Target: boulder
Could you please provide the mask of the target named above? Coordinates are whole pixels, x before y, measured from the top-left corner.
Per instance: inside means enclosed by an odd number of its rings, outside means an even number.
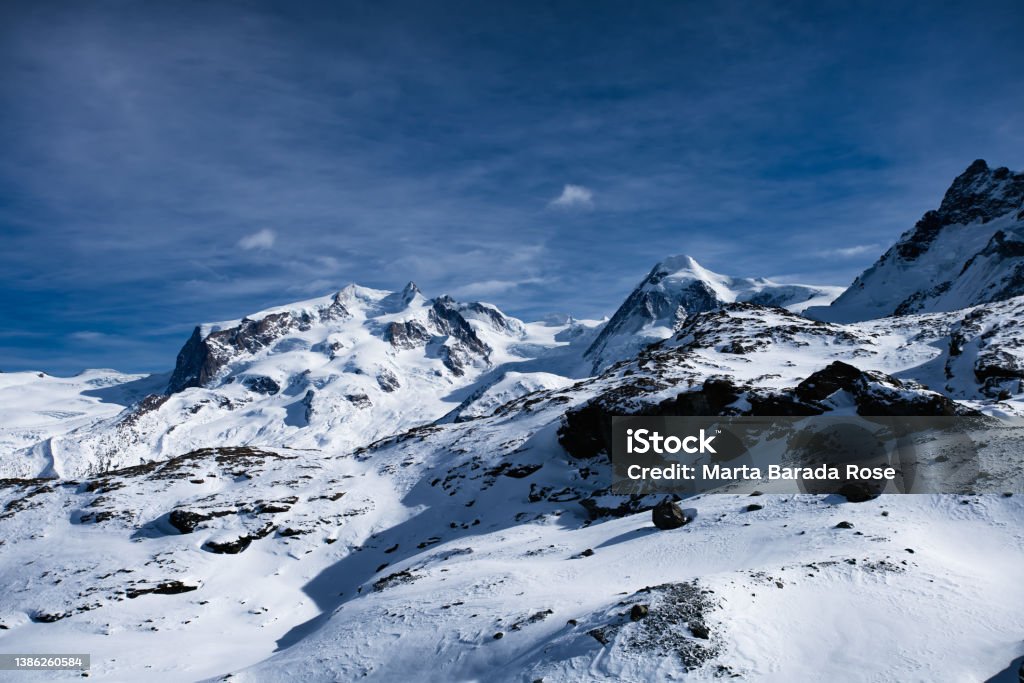
[[[652,510],[652,521],[657,528],[663,530],[669,530],[681,527],[692,521],[692,517],[687,515],[676,503],[666,499],[657,505]]]

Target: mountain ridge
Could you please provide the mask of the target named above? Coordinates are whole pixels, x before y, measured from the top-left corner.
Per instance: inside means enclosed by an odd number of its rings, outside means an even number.
[[[853,322],[895,315],[954,310],[1024,294],[1024,173],[1016,173],[1005,167],[991,168],[979,158],[954,180],[944,195],[938,209],[929,211],[870,267],[858,276],[847,290],[828,306],[810,308],[805,312],[810,316],[834,322]]]

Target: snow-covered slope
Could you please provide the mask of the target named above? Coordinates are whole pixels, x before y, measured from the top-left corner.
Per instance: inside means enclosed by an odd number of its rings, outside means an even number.
[[[978,372],[993,330],[1024,313],[1024,298],[991,307],[844,326],[811,321],[781,309],[736,303],[691,317],[672,337],[593,378],[520,396],[480,418],[421,426],[359,449],[214,449],[80,480],[3,482],[0,519],[0,581],[0,646],[6,651],[90,651],[98,680],[236,680],[240,681],[433,680],[563,681],[632,680],[987,680],[1021,654],[1024,593],[1016,571],[1024,559],[1024,504],[1019,496],[887,496],[854,505],[837,496],[715,495],[686,500],[695,521],[672,532],[654,530],[647,499],[611,495],[599,421],[611,415],[654,411],[775,414],[785,406],[821,411],[870,410],[937,413],[961,409],[1019,412],[1023,393],[989,398]],[[913,380],[917,377],[944,377],[949,362],[957,388],[973,398],[963,406]]]
[[[7,465],[15,458],[12,454],[75,430],[88,430],[102,421],[113,417],[148,394],[162,389],[167,380],[167,375],[129,375],[110,370],[88,370],[66,379],[39,372],[0,373],[0,413],[0,473],[24,472],[19,468],[12,468]],[[54,476],[54,472],[46,470],[45,459],[38,461],[42,466],[30,468]]]
[[[737,278],[715,273],[703,267],[693,257],[682,255],[669,258],[655,265],[614,314],[585,353],[596,372],[616,361],[631,357],[646,344],[669,337],[689,315],[718,308],[727,303],[746,302],[769,306],[784,307],[794,311],[801,311],[809,306],[826,305],[842,292],[842,288],[778,283],[762,278]]]
[[[829,306],[808,309],[807,314],[823,320],[847,322],[920,312],[955,310],[1024,294],[1024,173],[1015,173],[1004,167],[992,169],[982,160],[976,160],[956,179],[946,193],[938,210],[930,211],[871,267],[859,276],[849,288]]]
[[[565,318],[527,325],[486,304],[426,298],[412,285],[394,293],[351,286],[333,295],[197,328],[168,376],[140,378],[99,371],[65,381],[31,374],[0,375],[2,406],[22,404],[3,425],[13,452],[2,453],[0,488],[0,648],[6,652],[90,652],[95,680],[337,681],[848,680],[988,680],[1024,653],[1024,591],[1018,578],[1024,555],[1024,503],[1019,495],[887,496],[856,504],[841,496],[716,494],[684,500],[693,522],[669,532],[651,525],[654,497],[611,495],[607,441],[612,416],[683,414],[1024,415],[1024,295],[963,309],[838,324],[809,319],[795,312],[826,290],[719,276],[682,257],[660,264],[605,326]],[[18,674],[24,680],[79,679],[79,672]],[[85,415],[43,414],[71,405]]]
[[[152,394],[131,405],[115,402],[104,412],[90,412],[91,420],[59,430],[22,433],[0,461],[0,475],[30,477],[48,473],[73,476],[162,459],[207,446],[243,446],[351,449],[412,426],[432,421],[469,402],[477,381],[495,381],[508,371],[524,374],[551,368],[568,375],[578,360],[586,334],[561,342],[563,333],[589,329],[577,320],[562,325],[524,324],[486,303],[459,303],[448,297],[425,298],[411,282],[403,291],[393,292],[350,286],[333,295],[257,313],[238,320],[199,326],[179,353],[174,371],[164,385],[148,387]],[[505,383],[499,394],[508,399],[542,385],[543,379]],[[52,406],[71,405],[59,395],[51,395]]]

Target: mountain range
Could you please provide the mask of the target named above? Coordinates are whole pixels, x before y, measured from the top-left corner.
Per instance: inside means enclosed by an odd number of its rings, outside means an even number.
[[[937,210],[928,213],[846,289],[713,274],[688,255],[661,259],[607,320],[519,321],[487,303],[426,296],[412,283],[392,293],[351,285],[330,295],[194,328],[168,373],[144,376],[95,369],[67,379],[36,372],[0,374],[0,579],[0,641],[7,652],[92,652],[94,677],[109,680],[333,681],[338,680],[989,680],[1024,653],[1022,500],[1020,495],[886,496],[858,502],[838,496],[714,494],[685,499],[690,523],[669,532],[651,526],[652,497],[612,495],[607,454],[610,419],[617,415],[1024,415],[1024,265],[1024,175],[976,161],[954,181]]]

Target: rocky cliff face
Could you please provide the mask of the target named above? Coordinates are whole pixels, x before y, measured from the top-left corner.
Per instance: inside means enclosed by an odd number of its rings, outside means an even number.
[[[827,307],[808,309],[808,314],[823,320],[850,322],[887,316],[937,311],[949,311],[1008,298],[1024,294],[1024,173],[1015,173],[1004,167],[991,169],[984,160],[977,160],[953,181],[937,210],[930,211],[870,268],[860,275],[846,292]]]

